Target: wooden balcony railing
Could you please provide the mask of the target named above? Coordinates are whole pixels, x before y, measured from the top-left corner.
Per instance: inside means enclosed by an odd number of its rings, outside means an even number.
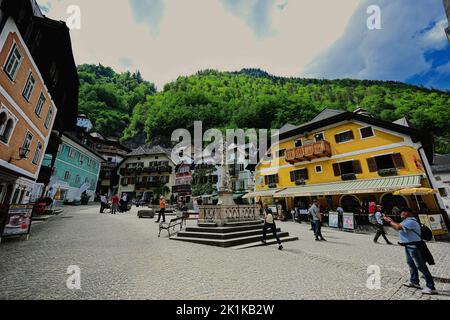
[[[312,144],[287,150],[286,153],[286,161],[290,163],[295,163],[305,161],[310,161],[314,159],[326,157],[331,157],[332,154],[331,149],[331,144],[327,141],[321,141]]]

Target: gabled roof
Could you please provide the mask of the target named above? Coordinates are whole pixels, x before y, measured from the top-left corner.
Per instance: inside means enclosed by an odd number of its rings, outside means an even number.
[[[150,155],[154,155],[163,154],[171,158],[171,150],[165,148],[158,145],[154,146],[141,146],[136,149],[135,149],[126,156],[128,157],[137,156]]]
[[[346,111],[330,109],[326,109],[311,121],[299,126],[294,129],[284,133],[280,133],[279,138],[280,141],[296,136],[300,135],[334,124],[345,121],[352,121],[352,120],[361,122],[410,136],[413,142],[422,142],[425,152],[430,163],[433,162],[434,145],[432,136],[427,132],[419,130],[413,127],[406,126],[355,113]]]

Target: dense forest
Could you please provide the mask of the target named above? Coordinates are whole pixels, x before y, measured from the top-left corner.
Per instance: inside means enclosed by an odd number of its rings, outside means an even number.
[[[112,69],[99,66],[84,65],[79,67],[81,83],[80,96],[80,111],[94,119],[96,130],[106,135],[117,133],[124,141],[135,138],[144,134],[148,142],[160,142],[170,137],[173,130],[180,128],[192,129],[194,120],[203,121],[204,129],[213,128],[279,128],[288,123],[297,125],[308,121],[325,108],[344,109],[352,111],[359,106],[368,110],[371,114],[384,120],[393,121],[406,116],[414,126],[430,131],[436,137],[436,150],[441,153],[450,153],[450,93],[413,86],[398,82],[364,81],[346,79],[338,80],[327,80],[274,77],[261,70],[245,69],[239,72],[222,72],[211,70],[202,71],[192,76],[179,78],[175,81],[165,85],[162,91],[157,93],[154,85],[143,80],[139,73],[129,73],[117,74]]]

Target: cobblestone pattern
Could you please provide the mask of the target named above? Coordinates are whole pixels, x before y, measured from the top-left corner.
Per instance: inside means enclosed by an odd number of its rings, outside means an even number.
[[[450,299],[450,268],[450,243],[430,243],[430,247],[438,264],[431,268],[441,295],[431,297],[423,296],[419,290],[403,288],[401,284],[409,278],[402,247],[372,244],[372,235],[355,234],[326,229],[322,232],[329,241],[316,243],[307,224],[277,223],[281,229],[299,237],[300,241],[286,243],[284,252],[277,251],[276,246],[260,247],[243,250],[224,249],[169,240],[165,234],[158,238],[158,226],[152,219],[138,219],[134,208],[132,213],[124,215],[101,215],[95,207],[65,209],[66,213],[34,227],[29,241],[6,240],[0,247],[0,299],[245,299],[354,299],[358,300],[375,299]],[[66,288],[67,269],[71,264],[81,267],[81,290],[70,290]],[[366,286],[368,265],[378,265],[381,269],[381,290],[369,290]]]

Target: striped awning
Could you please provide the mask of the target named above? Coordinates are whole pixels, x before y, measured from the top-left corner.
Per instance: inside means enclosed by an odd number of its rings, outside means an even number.
[[[259,197],[272,197],[278,192],[285,190],[286,189],[271,189],[267,190],[264,190],[248,193],[241,198],[248,199]]]
[[[344,181],[337,183],[310,185],[288,188],[273,195],[276,198],[286,198],[290,197],[338,195],[353,194],[378,193],[391,192],[406,188],[420,187],[421,185],[422,175],[415,175],[413,176],[403,176],[384,178],[365,180]]]

